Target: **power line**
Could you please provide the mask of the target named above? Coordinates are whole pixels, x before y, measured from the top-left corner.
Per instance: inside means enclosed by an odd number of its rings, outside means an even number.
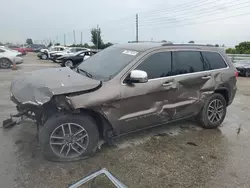
[[[184,7],[190,7],[188,6],[195,4],[195,5],[209,1],[207,0],[203,0],[201,1],[193,1],[193,3],[187,3],[179,5],[177,5],[173,7],[165,9],[161,9],[152,11],[143,12],[139,12],[139,14],[145,14],[143,15],[147,14],[160,12],[165,11],[170,11],[178,9]]]
[[[184,26],[196,25],[206,23],[212,22],[220,20],[224,20],[226,19],[238,17],[246,15],[250,15],[250,13],[243,13],[245,14],[240,14],[232,16],[221,18],[216,19],[212,20],[209,20],[200,22],[185,24],[180,25],[176,25],[168,27],[164,27],[164,29],[171,28],[179,27]],[[158,26],[162,26],[160,27],[164,26],[164,22],[163,24],[158,24]]]
[[[204,16],[202,12],[202,14],[194,15],[190,17],[183,16],[181,17],[177,17],[170,19],[163,19],[159,20],[161,19],[155,20],[155,21],[150,19],[145,21],[141,21],[143,24],[139,26],[144,26],[142,25],[153,23],[153,24],[162,23],[167,23],[171,24],[173,22],[180,22],[189,20],[193,18],[197,19],[198,18],[206,17],[206,16],[222,14],[226,12],[234,11],[236,10],[243,9],[250,6],[250,4],[246,5],[232,9],[228,10],[226,10],[223,12],[221,12],[215,13],[215,11],[210,11],[212,10],[203,13],[205,13]],[[250,2],[243,2],[245,3],[236,4],[239,5],[250,3]],[[234,6],[228,6],[230,7],[234,7],[237,5],[232,5]],[[180,19],[182,18],[187,18],[185,19]]]
[[[220,5],[213,6],[208,8],[208,7],[199,9],[194,12],[195,11],[184,12],[177,15],[173,15],[174,17],[174,19],[187,18],[187,15],[191,15],[190,16],[195,14],[195,16],[197,16],[197,12],[200,12],[201,14],[206,13],[208,13],[212,11],[212,12],[219,11],[218,6],[221,6],[225,4],[218,4]],[[169,20],[173,20],[173,18],[165,17],[159,17],[157,18],[147,19],[147,21],[155,21],[153,20],[158,21],[160,19]],[[250,1],[244,1],[246,2],[235,4],[230,4],[230,6],[225,7],[228,8],[244,4],[250,3]],[[232,1],[228,2],[230,3],[234,3],[236,1],[234,0]],[[169,14],[166,13],[164,16],[166,15],[168,16]],[[224,10],[227,11],[229,10]],[[184,16],[181,16],[182,15]]]

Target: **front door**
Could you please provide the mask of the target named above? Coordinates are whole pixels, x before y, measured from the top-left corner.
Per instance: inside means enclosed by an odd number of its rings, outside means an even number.
[[[124,83],[121,88],[121,99],[119,102],[119,109],[120,107],[118,122],[120,133],[123,133],[137,130],[145,128],[166,122],[171,120],[173,115],[175,114],[174,102],[175,98],[174,94],[177,88],[174,79],[168,76],[171,74],[171,52],[166,51],[164,52],[157,52],[150,55],[143,60],[135,69],[140,70],[147,72],[149,81],[146,83],[136,83],[131,85]]]

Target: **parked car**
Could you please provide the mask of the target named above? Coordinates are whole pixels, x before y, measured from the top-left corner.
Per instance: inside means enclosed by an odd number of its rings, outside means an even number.
[[[27,47],[31,48],[32,53],[33,52],[37,52],[35,53],[40,52],[41,49],[46,49],[46,46],[42,44],[32,44]]]
[[[239,72],[239,76],[244,76],[249,77],[250,75],[250,61],[241,61],[243,62],[238,62],[234,64],[234,65],[238,71]]]
[[[96,50],[92,50],[88,49],[90,50],[86,50],[73,54],[74,55],[67,54],[56,59],[56,61],[60,63],[62,67],[72,67],[77,65],[87,59],[91,56],[97,53],[97,51]]]
[[[20,53],[10,49],[4,47],[0,47],[0,68],[5,69],[7,69],[11,67],[13,63],[19,64],[23,63],[23,58],[22,58]]]
[[[201,126],[208,129],[217,128],[223,121],[226,115],[227,108],[233,101],[236,91],[236,83],[237,71],[223,50],[217,47],[197,45],[178,45],[159,43],[130,43],[121,45],[114,45],[99,52],[79,65],[75,69],[63,68],[53,68],[35,71],[28,75],[22,75],[13,80],[10,88],[12,101],[16,104],[19,113],[14,117],[25,115],[38,121],[40,143],[44,156],[48,159],[56,161],[65,161],[81,159],[94,153],[100,140],[107,142],[118,136],[143,129],[193,117],[197,119]],[[11,120],[4,120],[3,127],[9,126]]]
[[[54,53],[50,55],[50,59],[55,62],[58,63],[57,61],[57,57],[58,58],[64,55],[73,55],[78,52],[85,50],[87,50],[87,48],[77,47],[72,47],[68,48],[63,51]]]
[[[41,49],[39,53],[37,55],[39,58],[45,60],[50,58],[50,55],[54,53],[63,51],[67,49],[67,47],[61,46],[52,46],[48,49]]]
[[[23,55],[26,55],[27,53],[26,49],[22,47],[15,45],[8,45],[7,47],[13,50],[15,50],[19,52]]]

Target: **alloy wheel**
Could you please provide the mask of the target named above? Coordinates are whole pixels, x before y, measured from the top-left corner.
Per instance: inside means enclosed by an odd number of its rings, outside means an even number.
[[[6,69],[10,67],[10,62],[8,60],[4,59],[0,60],[0,67]]]
[[[89,141],[89,137],[87,131],[81,126],[77,124],[73,123],[66,123],[57,127],[52,133],[50,137],[50,146],[53,152],[58,156],[64,158],[73,158],[78,157],[84,153],[88,145]]]
[[[72,67],[73,66],[73,62],[69,60],[65,62],[65,66],[68,67]]]
[[[207,113],[209,121],[213,123],[215,123],[221,120],[223,116],[224,110],[224,106],[221,100],[217,99],[215,99],[211,101],[208,107]]]
[[[45,54],[43,54],[42,57],[43,60],[46,60],[47,59],[47,55]]]

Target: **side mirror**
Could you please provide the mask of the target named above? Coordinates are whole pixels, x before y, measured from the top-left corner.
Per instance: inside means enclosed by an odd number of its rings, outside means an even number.
[[[133,83],[146,83],[148,80],[148,76],[146,72],[141,70],[132,70],[128,79],[128,82]]]

